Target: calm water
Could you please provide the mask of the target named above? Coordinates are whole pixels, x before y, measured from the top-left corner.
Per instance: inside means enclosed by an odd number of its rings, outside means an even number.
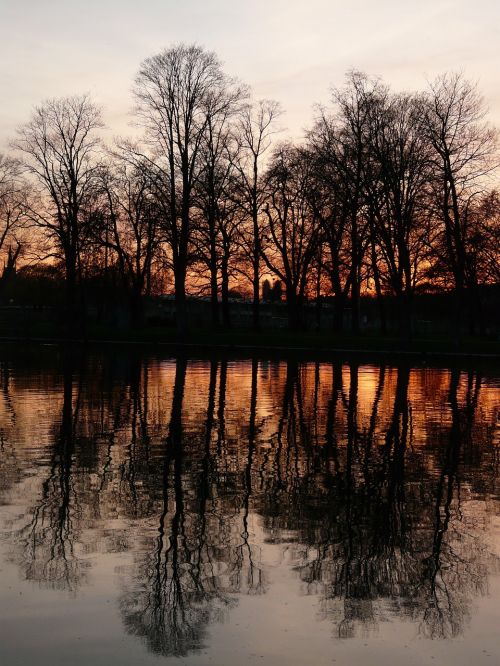
[[[242,664],[498,664],[500,659],[500,371],[354,363],[303,363],[295,361],[170,359],[115,354],[68,357],[53,347],[22,354],[0,350],[0,665]]]

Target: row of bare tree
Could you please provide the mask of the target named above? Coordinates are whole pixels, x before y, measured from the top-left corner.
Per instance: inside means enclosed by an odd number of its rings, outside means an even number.
[[[187,330],[186,293],[209,293],[213,324],[230,326],[230,287],[249,285],[253,300],[253,325],[258,328],[261,280],[266,276],[282,281],[291,328],[303,325],[303,305],[308,298],[334,297],[336,328],[341,330],[344,310],[349,304],[353,331],[358,330],[360,293],[371,291],[378,297],[381,325],[385,328],[384,295],[397,298],[401,334],[411,336],[413,297],[418,290],[453,290],[456,298],[456,329],[467,311],[470,326],[482,325],[480,285],[499,282],[500,204],[493,182],[496,168],[496,131],[485,121],[485,107],[476,87],[459,75],[442,75],[423,94],[395,93],[380,81],[352,71],[344,87],[333,90],[330,107],[317,107],[314,122],[302,141],[273,141],[282,111],[275,101],[251,102],[247,87],[225,74],[216,55],[197,46],[178,45],[143,61],[134,83],[135,123],[143,130],[139,140],[117,139],[109,149],[100,140],[101,112],[88,96],[50,100],[36,108],[30,121],[21,127],[14,145],[18,157],[0,159],[0,249],[8,250],[7,267],[13,268],[23,242],[33,256],[58,263],[64,272],[69,322],[76,323],[85,311],[83,283],[88,276],[117,274],[127,294],[134,323],[143,322],[143,296],[166,289],[174,292],[178,329]]]

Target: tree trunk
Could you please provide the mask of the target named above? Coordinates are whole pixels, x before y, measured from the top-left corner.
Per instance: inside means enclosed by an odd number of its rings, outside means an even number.
[[[79,327],[80,315],[77,304],[77,279],[76,262],[69,254],[66,258],[66,274],[65,297],[65,307],[66,327],[67,337],[71,339],[75,337]]]
[[[211,310],[212,325],[216,328],[219,324],[218,284],[218,270],[217,259],[216,236],[215,222],[214,215],[210,212],[208,221],[209,225],[210,249],[210,256],[209,260],[210,268],[210,288]]]
[[[483,306],[480,287],[476,282],[475,284],[470,285],[467,292],[469,323],[469,332],[471,336],[475,336],[476,332],[480,335],[485,335],[485,326]]]
[[[253,301],[252,310],[253,322],[253,326],[256,330],[260,328],[260,284],[259,257],[256,250],[254,248],[253,271]]]
[[[359,306],[360,300],[360,292],[357,273],[357,268],[353,275],[351,287],[351,329],[354,334],[359,333],[359,326],[360,310]]]
[[[229,298],[229,282],[228,259],[227,253],[223,255],[221,267],[221,288],[222,310],[222,318],[224,327],[229,328],[231,327]]]
[[[336,333],[341,333],[343,330],[343,322],[345,303],[345,295],[341,285],[339,269],[339,260],[338,255],[331,247],[332,267],[330,274],[330,276],[334,298],[333,329]]]
[[[290,287],[286,291],[286,296],[289,330],[299,330],[301,327],[301,308],[300,297],[296,294],[294,289]]]
[[[352,264],[351,269],[351,329],[353,333],[357,334],[359,331],[359,307],[360,289],[358,277],[359,261],[359,246],[357,218],[357,209],[352,213],[351,230],[351,260]]]
[[[398,309],[399,311],[399,330],[401,342],[405,344],[411,341],[412,335],[412,301],[411,294],[403,291],[397,295],[397,301],[399,305]]]
[[[129,298],[130,318],[132,328],[137,329],[141,328],[144,324],[144,304],[143,300],[142,293],[134,290],[129,294]]]
[[[175,270],[175,275],[174,279],[175,291],[176,321],[177,332],[179,337],[184,336],[187,332],[188,328],[187,315],[187,308],[185,286],[185,280],[186,270],[185,266],[178,266],[177,270]]]
[[[211,275],[210,277],[211,285],[211,311],[212,325],[216,328],[219,324],[219,314],[218,293],[217,270],[217,265],[213,266],[211,265],[210,271]]]
[[[380,324],[380,330],[382,334],[387,334],[387,327],[385,307],[384,298],[381,287],[380,277],[374,243],[372,242],[371,246],[372,264],[377,301],[379,310]]]
[[[253,208],[252,212],[254,241],[253,254],[253,328],[257,330],[260,326],[260,250],[260,233],[258,223],[258,215],[257,206],[256,193],[254,190],[253,197]]]
[[[334,305],[333,326],[335,333],[343,333],[343,324],[345,305],[345,299],[344,294],[342,290],[334,293]]]

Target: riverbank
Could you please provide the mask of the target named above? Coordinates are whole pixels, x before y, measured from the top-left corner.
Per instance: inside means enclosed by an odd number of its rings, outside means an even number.
[[[311,331],[265,330],[196,328],[180,338],[174,328],[152,326],[139,329],[115,328],[91,324],[87,329],[86,335],[70,342],[92,345],[113,345],[156,346],[193,351],[225,350],[240,353],[296,353],[309,356],[322,356],[339,353],[346,354],[375,354],[385,356],[409,356],[489,358],[500,363],[500,341],[484,338],[464,338],[458,342],[444,336],[423,336],[404,343],[398,338],[390,335],[384,336],[371,333],[362,333],[356,336],[347,333],[339,334],[329,331]],[[67,342],[58,327],[45,323],[23,331],[19,330],[5,334],[0,331],[0,342],[9,343],[13,342],[62,344]]]

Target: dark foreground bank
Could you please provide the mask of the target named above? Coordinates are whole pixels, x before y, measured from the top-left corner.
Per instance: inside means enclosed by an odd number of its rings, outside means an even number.
[[[158,326],[149,326],[138,329],[113,327],[94,324],[90,324],[72,340],[71,344],[106,345],[139,345],[147,347],[168,347],[177,350],[208,352],[215,350],[226,350],[236,353],[295,353],[309,357],[329,355],[333,353],[345,353],[412,356],[448,357],[483,357],[500,362],[500,340],[490,338],[464,337],[459,340],[452,340],[448,335],[419,335],[408,341],[389,335],[385,336],[368,332],[357,335],[336,333],[329,331],[290,331],[286,329],[270,330],[193,328],[181,337],[174,327]],[[53,343],[62,344],[68,341],[63,329],[48,321],[29,326],[0,329],[0,342],[21,342],[30,344],[43,343]]]

